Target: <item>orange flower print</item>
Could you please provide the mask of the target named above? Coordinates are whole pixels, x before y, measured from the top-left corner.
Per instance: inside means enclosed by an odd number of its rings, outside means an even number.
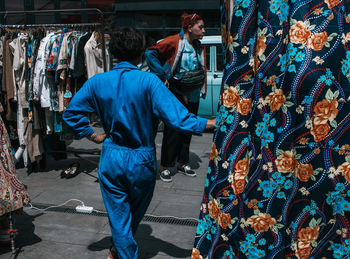
[[[316,125],[323,124],[327,123],[328,121],[332,121],[335,119],[339,112],[337,108],[338,106],[338,101],[335,99],[330,102],[329,100],[325,99],[323,99],[323,100],[317,103],[313,109],[314,115],[313,123]]]
[[[210,160],[212,160],[216,157],[218,156],[218,150],[216,148],[216,144],[213,142],[212,144],[210,156]]]
[[[298,164],[298,165],[294,173],[299,180],[303,182],[307,182],[310,178],[314,171],[314,170],[311,164]]]
[[[224,92],[223,97],[223,103],[225,107],[232,107],[236,106],[240,98],[240,97],[237,92],[235,88],[231,86]]]
[[[275,111],[280,109],[282,105],[282,104],[286,102],[286,98],[284,94],[282,89],[277,89],[276,91],[269,94],[266,98],[267,103],[269,103],[269,105],[272,111]]]
[[[267,48],[265,41],[266,43],[266,37],[267,36],[263,35],[261,36],[257,39],[256,48],[256,55],[259,56],[263,55],[266,49],[266,46]]]
[[[242,178],[235,179],[233,180],[232,185],[233,191],[235,195],[239,194],[243,192],[245,187],[245,181],[244,177],[240,177]]]
[[[231,215],[228,213],[221,213],[218,218],[218,223],[222,229],[227,229],[227,228],[231,221]]]
[[[220,214],[220,212],[221,212],[217,202],[214,198],[213,200],[211,200],[208,204],[208,208],[210,217],[214,219],[217,219]]]
[[[311,246],[307,246],[309,247],[297,249],[296,254],[295,254],[298,259],[309,259],[309,255],[311,254],[312,248]]]
[[[301,229],[298,233],[298,242],[302,242],[305,246],[306,248],[307,244],[310,244],[314,242],[318,239],[319,234],[319,230],[320,226],[315,226],[314,228],[308,227]],[[299,248],[299,245],[298,246]]]
[[[249,97],[249,99],[241,99],[238,104],[238,112],[242,115],[244,116],[249,114],[250,109],[251,107],[252,101]]]
[[[314,11],[315,16],[316,15],[320,15],[322,12],[323,11],[319,8],[316,8]]]
[[[248,205],[248,208],[258,209],[257,204],[258,204],[258,200],[257,199],[253,199],[248,203],[247,207]]]
[[[243,78],[244,81],[246,82],[250,81],[251,77],[250,75],[245,75]]]
[[[331,9],[337,5],[339,4],[339,0],[324,0],[324,1],[327,5],[329,9]]]
[[[313,152],[316,154],[320,154],[321,151],[320,148],[315,148]]]
[[[194,248],[193,248],[192,252],[191,259],[202,259],[204,258],[200,255],[200,251],[198,249]]]
[[[328,123],[324,123],[326,124],[321,124],[317,125],[313,124],[312,128],[311,133],[313,136],[315,141],[318,142],[319,142],[326,138],[326,137],[330,130],[330,125],[329,127]]]
[[[345,162],[341,165],[337,167],[339,168],[337,170],[342,173],[342,174],[346,181],[350,182],[350,164],[349,162]]]
[[[308,37],[307,46],[310,48],[316,51],[322,50],[322,49],[327,41],[328,37],[327,32],[323,31],[325,32],[317,33],[313,34],[309,39]]]
[[[307,139],[305,138],[301,138],[299,141],[300,144],[305,145],[307,143]]]
[[[301,44],[305,42],[311,35],[311,31],[307,29],[305,23],[301,21],[299,21],[294,25],[292,26],[289,32],[290,37],[290,41],[293,43]]]
[[[290,151],[286,151],[284,152],[280,156],[279,155],[275,161],[276,165],[278,171],[282,173],[288,173],[292,171],[296,168],[298,162],[297,161],[294,157],[293,153]]]
[[[235,172],[238,173],[244,177],[247,176],[247,175],[249,171],[249,160],[246,158],[243,159],[238,161],[235,166]]]
[[[270,226],[272,226],[276,224],[277,222],[275,218],[271,217],[271,215],[266,213],[259,213],[258,215],[250,216],[252,217],[248,218],[247,223],[253,227],[256,232],[265,232],[269,230]]]

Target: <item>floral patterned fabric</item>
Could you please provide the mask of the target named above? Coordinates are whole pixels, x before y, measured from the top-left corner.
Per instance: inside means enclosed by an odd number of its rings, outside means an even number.
[[[0,217],[6,213],[17,210],[23,207],[24,204],[29,202],[29,197],[27,192],[23,184],[19,181],[18,177],[15,173],[15,167],[8,134],[2,119],[0,115]]]
[[[350,242],[350,81],[350,0],[221,0],[222,34],[226,59],[216,131],[214,135],[203,199],[192,258],[349,258]]]

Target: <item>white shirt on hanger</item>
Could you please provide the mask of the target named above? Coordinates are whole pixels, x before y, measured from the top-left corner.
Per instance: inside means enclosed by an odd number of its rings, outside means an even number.
[[[48,43],[50,39],[55,33],[50,33],[42,39],[40,43],[37,56],[34,73],[33,86],[34,100],[40,100],[41,106],[43,108],[47,108],[51,106],[50,100],[50,96],[51,88],[48,80],[46,74],[46,65],[47,61],[45,55],[47,50],[46,50]]]
[[[95,74],[104,72],[103,65],[102,47],[102,43],[98,43],[95,38],[95,34],[97,38],[98,32],[93,32],[90,38],[86,44],[84,48],[85,60],[87,70],[88,78],[90,78],[95,75]],[[107,71],[111,70],[110,69],[109,58],[109,54],[106,48],[106,63]]]

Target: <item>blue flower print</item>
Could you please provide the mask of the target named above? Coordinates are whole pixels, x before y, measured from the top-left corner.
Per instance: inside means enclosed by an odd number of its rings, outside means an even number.
[[[320,81],[323,82],[328,78],[324,75],[323,74],[320,78]]]
[[[305,53],[304,53],[301,51],[299,51],[296,55],[296,61],[299,62],[303,61],[305,58]]]
[[[246,237],[246,241],[250,242],[251,243],[255,242],[256,240],[255,236],[252,234],[248,234]]]
[[[264,113],[263,121],[265,122],[269,121],[270,117],[270,116],[267,112],[265,115]]]
[[[296,68],[294,64],[290,65],[288,68],[288,72],[295,72],[296,70]]]
[[[229,115],[226,120],[227,123],[230,124],[234,121],[234,116],[230,115]]]
[[[271,196],[273,192],[273,189],[271,188],[266,188],[268,189],[264,189],[263,192],[263,196],[266,198],[272,197]]]
[[[243,14],[242,10],[238,10],[235,12],[235,16],[240,17],[238,16],[243,16]]]
[[[222,125],[220,128],[221,133],[222,132],[226,132],[226,130],[227,130],[225,125]]]
[[[258,243],[260,244],[258,245],[265,245],[266,244],[266,240],[267,239],[261,238]]]
[[[288,52],[289,56],[294,56],[297,52],[297,48],[296,48],[292,46],[288,45]]]
[[[281,199],[286,198],[285,193],[284,192],[280,192],[277,194],[277,198]]]
[[[278,7],[276,3],[272,3],[270,6],[270,10],[272,13],[276,13],[278,11]]]
[[[328,86],[332,85],[332,80],[329,78],[327,78],[325,82],[326,85]]]
[[[344,191],[345,189],[345,187],[343,183],[337,183],[335,189],[335,190],[340,191]]]
[[[250,5],[251,1],[249,0],[243,0],[242,5],[243,8],[246,8]]]
[[[276,120],[274,117],[270,122],[270,126],[273,127],[276,125]]]
[[[280,172],[276,172],[272,174],[272,178],[276,180],[277,178],[281,177],[281,173]]]
[[[293,182],[291,180],[287,180],[284,185],[284,188],[287,190],[292,188],[293,186]]]
[[[305,96],[303,101],[307,104],[311,104],[313,100],[313,98],[309,96]]]

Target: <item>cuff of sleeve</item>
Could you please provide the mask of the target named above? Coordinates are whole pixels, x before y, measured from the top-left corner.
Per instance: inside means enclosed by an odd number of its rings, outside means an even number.
[[[94,132],[95,131],[91,128],[89,128],[85,130],[76,134],[75,135],[75,139],[79,140],[85,137],[92,135]]]
[[[199,136],[200,134],[201,136],[204,131],[206,127],[207,121],[208,120],[200,117],[198,117],[199,123]]]

